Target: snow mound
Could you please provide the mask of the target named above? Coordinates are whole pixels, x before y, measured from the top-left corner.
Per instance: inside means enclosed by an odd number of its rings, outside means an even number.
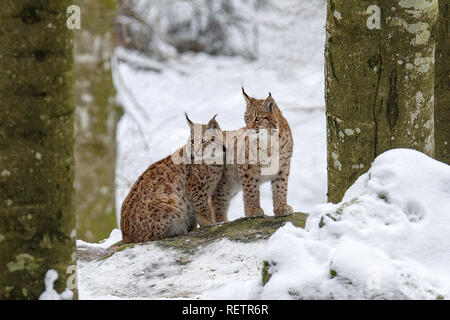
[[[108,238],[103,240],[98,243],[89,243],[82,240],[76,240],[77,247],[97,248],[104,249],[108,248],[114,244],[122,240],[122,235],[121,230],[116,228],[117,229],[113,229]]]
[[[450,234],[448,230],[450,223],[450,166],[435,160],[417,151],[406,149],[394,149],[386,152],[377,157],[369,171],[360,177],[347,191],[341,203],[323,205],[307,219],[306,231],[289,224],[277,231],[270,239],[263,258],[270,263],[269,271],[271,278],[263,288],[258,280],[253,281],[253,289],[243,294],[243,298],[288,299],[448,299],[450,295]],[[236,283],[222,290],[220,297],[227,297]]]

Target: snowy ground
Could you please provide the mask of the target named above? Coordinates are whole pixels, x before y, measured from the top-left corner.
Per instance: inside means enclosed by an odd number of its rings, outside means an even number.
[[[148,299],[186,298],[213,299],[450,299],[450,234],[447,229],[450,224],[450,167],[414,150],[396,149],[382,154],[376,159],[368,173],[362,175],[347,192],[342,203],[321,205],[308,217],[306,229],[296,228],[290,223],[278,230],[270,239],[244,244],[223,239],[202,247],[194,254],[187,254],[177,250],[162,249],[151,243],[118,252],[106,260],[79,263],[79,279],[80,299],[119,299],[123,298]],[[78,242],[79,248],[107,247],[121,238],[117,229],[104,244],[89,244]],[[262,287],[261,270],[263,260],[270,262],[270,281]]]
[[[223,239],[200,249],[194,256],[175,249],[160,248],[152,243],[118,252],[104,261],[94,261],[86,263],[79,263],[79,287],[80,299],[209,299],[219,289],[231,282],[251,280],[261,273],[261,257],[264,251],[266,240],[252,243],[238,243]],[[93,246],[79,244],[80,249],[93,248]]]
[[[395,149],[378,156],[368,173],[362,175],[346,193],[342,202],[336,205],[328,204],[321,207],[308,218],[305,230],[288,225],[280,229],[271,237],[262,258],[272,263],[269,272],[274,275],[262,290],[259,278],[244,283],[232,283],[218,291],[215,297],[229,298],[238,294],[243,298],[286,299],[450,299],[450,234],[447,229],[450,224],[450,167],[414,150]],[[246,292],[240,288],[246,287],[250,289]]]

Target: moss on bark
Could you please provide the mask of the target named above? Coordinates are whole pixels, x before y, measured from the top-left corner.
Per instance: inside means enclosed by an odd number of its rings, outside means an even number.
[[[115,89],[113,83],[111,69],[111,60],[114,48],[113,33],[116,4],[114,0],[76,0],[82,11],[82,29],[75,32],[76,86],[77,90],[76,101],[77,106],[76,119],[76,138],[75,155],[76,165],[75,188],[75,201],[77,220],[77,237],[90,242],[96,242],[107,237],[113,228],[117,226],[115,203],[115,170],[116,148],[116,127],[122,113],[121,108],[115,104]]]
[[[417,1],[393,0],[371,2],[358,0],[328,0],[327,17],[327,33],[325,54],[326,60],[326,89],[328,164],[328,201],[339,202],[347,189],[359,176],[367,171],[375,157],[387,150],[394,148],[413,148],[434,157],[434,122],[433,118],[434,80],[434,53],[435,45],[433,36],[437,15],[437,0]],[[375,14],[378,9],[381,15]]]
[[[450,165],[450,58],[449,35],[449,27],[450,23],[449,10],[449,2],[444,0],[439,0],[439,14],[438,35],[436,43],[435,88],[435,129],[436,151],[436,159]]]
[[[2,0],[0,4],[0,71],[0,166],[0,299],[36,299],[44,290],[44,278],[48,269],[55,269],[60,277],[55,283],[55,288],[59,293],[66,288],[68,277],[72,275],[66,271],[75,264],[75,218],[72,204],[74,161],[73,154],[74,140],[73,136],[74,118],[73,33],[66,28],[66,10],[71,1],[27,0]]]

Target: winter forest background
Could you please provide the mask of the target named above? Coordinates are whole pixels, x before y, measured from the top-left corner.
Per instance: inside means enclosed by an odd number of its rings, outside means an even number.
[[[280,106],[292,129],[295,143],[293,161],[296,165],[292,168],[289,200],[296,211],[309,212],[316,203],[326,202],[326,141],[324,109],[324,84],[323,79],[326,1],[210,1],[154,1],[150,6],[148,1],[127,1],[118,19],[121,41],[128,50],[121,48],[116,52],[117,69],[113,75],[119,92],[119,101],[126,111],[118,126],[118,149],[116,185],[116,204],[118,208],[137,177],[152,163],[171,153],[185,142],[189,131],[184,118],[185,110],[194,121],[205,122],[218,112],[218,122],[224,130],[233,130],[244,126],[245,102],[240,91],[243,85],[252,96],[263,98],[270,91]],[[241,192],[233,200],[229,213],[230,221],[243,216],[243,203]],[[262,186],[262,206],[266,213],[273,215],[270,183]]]
[[[448,229],[450,222],[450,109],[450,84],[448,34],[448,4],[442,0],[281,0],[75,0],[23,0],[1,0],[0,5],[0,227],[0,299],[428,299],[450,299],[450,240]],[[288,199],[296,214],[281,218],[244,219],[242,191],[232,201],[228,214],[230,223],[196,230],[186,235],[138,245],[123,245],[119,224],[121,204],[135,181],[149,165],[163,158],[187,142],[189,132],[184,112],[194,121],[204,123],[216,114],[222,130],[243,128],[245,107],[241,86],[253,97],[264,98],[270,91],[291,127],[294,141]],[[270,184],[261,185],[261,203],[266,215],[273,216]],[[79,14],[81,25],[73,17]]]

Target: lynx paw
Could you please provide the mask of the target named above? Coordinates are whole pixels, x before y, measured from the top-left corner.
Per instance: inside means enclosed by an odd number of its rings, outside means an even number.
[[[201,227],[205,226],[209,226],[214,224],[215,222],[212,218],[208,217],[204,217],[204,216],[199,215],[195,218],[197,218],[197,222]]]
[[[262,208],[258,207],[256,208],[249,208],[245,209],[245,216],[248,217],[260,217],[264,216],[264,212]]]
[[[274,210],[275,217],[276,216],[286,216],[290,214],[294,211],[292,207],[288,205],[284,205]]]

